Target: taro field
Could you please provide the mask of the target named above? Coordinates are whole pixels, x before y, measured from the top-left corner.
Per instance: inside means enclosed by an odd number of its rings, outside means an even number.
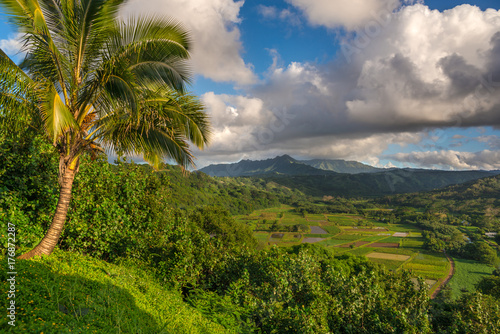
[[[350,253],[354,255],[364,255],[371,261],[385,266],[390,270],[396,271],[406,269],[424,278],[432,293],[448,275],[450,264],[444,255],[440,253],[430,253],[422,249],[423,241],[421,230],[412,225],[398,224],[392,224],[357,215],[341,214],[307,214],[303,215],[293,212],[293,208],[285,205],[281,207],[255,211],[248,215],[242,215],[234,217],[239,221],[246,224],[253,230],[261,248],[269,247],[274,245],[281,246],[297,245],[301,243],[315,243],[333,250],[335,254]]]

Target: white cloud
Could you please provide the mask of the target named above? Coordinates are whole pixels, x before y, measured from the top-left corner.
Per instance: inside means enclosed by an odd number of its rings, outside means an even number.
[[[218,82],[230,81],[241,85],[252,84],[257,80],[250,64],[245,63],[241,55],[243,48],[240,39],[240,32],[237,25],[240,23],[239,12],[244,1],[222,0],[130,0],[126,4],[122,15],[139,14],[149,14],[162,15],[176,19],[187,27],[192,34],[194,40],[192,54],[192,62],[195,72]]]
[[[345,133],[363,133],[367,136],[377,133],[420,131],[426,128],[484,126],[500,125],[500,95],[497,91],[500,80],[500,35],[500,11],[488,10],[484,12],[476,7],[465,5],[443,12],[433,11],[422,5],[407,6],[394,14],[387,26],[362,49],[353,55],[350,65],[339,59],[327,65],[319,65],[312,63],[292,63],[286,67],[279,67],[274,63],[266,84],[254,88],[252,93],[263,100],[266,106],[271,109],[283,106],[296,115],[295,125],[286,131],[295,137]],[[476,29],[464,28],[472,26]]]
[[[303,11],[309,22],[314,25],[320,25],[329,28],[335,28],[340,26],[344,26],[349,30],[353,30],[370,21],[390,13],[400,5],[399,0],[286,0],[290,3]]]
[[[493,92],[499,87],[496,82],[500,68],[497,52],[500,42],[500,11],[490,10],[484,11],[466,4],[444,12],[434,11],[423,5],[408,6],[396,13],[388,26],[364,48],[355,55],[354,61],[362,69],[356,85],[356,97],[345,102],[350,116],[355,122],[403,125],[419,124],[431,126],[445,125],[450,126],[485,125],[488,121],[499,122],[499,117],[490,117],[498,112],[499,96]]]
[[[352,47],[349,62],[343,58],[324,64],[293,62],[286,66],[282,65],[276,52],[271,51],[275,61],[266,74],[265,82],[248,89],[245,97],[205,94],[203,98],[212,115],[216,134],[213,147],[199,154],[202,162],[266,158],[285,153],[298,157],[315,157],[352,159],[378,164],[389,145],[410,144],[425,146],[426,140],[437,140],[426,136],[429,130],[456,127],[500,126],[500,95],[498,89],[500,78],[500,32],[500,12],[492,9],[484,11],[469,5],[464,5],[442,12],[419,4],[403,7],[383,23],[373,35],[360,30],[353,38],[344,41]],[[466,168],[485,169],[499,168],[496,142],[491,137],[488,142],[492,150],[476,153],[463,153],[445,150],[407,153],[391,156],[394,161],[408,161],[419,166],[462,169]],[[308,1],[311,6],[320,2]],[[361,43],[363,32],[366,39]]]
[[[22,47],[22,43],[21,40],[22,34],[17,34],[17,35],[9,39],[4,39],[0,40],[0,47],[5,53],[11,57],[13,57],[17,55],[21,52]]]
[[[410,163],[416,166],[428,168],[441,168],[448,169],[448,168],[460,170],[466,169],[479,170],[496,170],[500,169],[500,151],[494,151],[486,150],[479,152],[460,152],[452,150],[443,150],[439,151],[414,152],[408,153],[399,153],[386,156],[386,158],[406,163]]]

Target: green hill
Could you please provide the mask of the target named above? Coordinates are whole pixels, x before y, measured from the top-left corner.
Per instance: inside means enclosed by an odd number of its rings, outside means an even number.
[[[449,186],[442,189],[426,192],[404,194],[388,197],[380,200],[404,206],[423,207],[430,209],[435,208],[445,208],[450,211],[472,215],[480,215],[491,219],[500,217],[500,186],[500,175],[497,175],[467,182],[462,184]]]
[[[320,176],[316,175],[278,176],[266,176],[265,179],[287,187],[297,189],[306,194],[312,196],[323,196],[327,195],[336,196],[380,196],[393,194],[408,193],[423,191],[428,191],[445,187],[451,185],[463,183],[468,181],[475,180],[493,175],[499,172],[477,171],[447,171],[412,169],[396,169],[388,171],[376,173],[354,174],[333,174]]]

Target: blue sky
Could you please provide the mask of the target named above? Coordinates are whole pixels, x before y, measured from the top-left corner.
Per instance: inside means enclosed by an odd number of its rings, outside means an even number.
[[[192,63],[195,78],[192,89],[203,100],[212,119],[213,129],[212,145],[202,152],[195,151],[199,168],[211,163],[234,162],[243,159],[263,159],[283,154],[302,159],[317,158],[356,160],[378,166],[401,166],[448,169],[500,169],[500,83],[500,36],[500,3],[496,1],[329,0],[130,0],[122,12],[122,16],[154,12],[175,17],[189,28],[194,40]],[[15,33],[6,22],[5,17],[0,15],[0,47],[13,57],[16,49]]]

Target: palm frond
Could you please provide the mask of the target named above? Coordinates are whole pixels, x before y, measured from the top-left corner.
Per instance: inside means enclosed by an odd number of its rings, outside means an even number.
[[[179,24],[167,19],[155,17],[138,17],[118,24],[117,29],[108,47],[108,62],[122,67],[122,71],[132,71],[137,78],[137,83],[146,86],[150,82],[156,82],[184,92],[184,83],[189,82],[190,74],[186,61],[189,57],[190,41],[187,31]]]
[[[37,111],[36,96],[37,84],[25,73],[6,55],[4,51],[0,49],[0,115],[3,128],[17,132],[29,126],[36,127],[41,124]]]
[[[153,96],[144,99],[144,108],[163,121],[163,126],[172,127],[177,128],[179,132],[200,149],[203,149],[209,142],[211,134],[209,119],[204,106],[197,97],[191,94],[181,94],[171,90],[156,91]]]
[[[39,91],[40,109],[47,133],[55,145],[58,138],[67,130],[71,128],[77,129],[78,127],[74,117],[60,97],[54,86],[50,85],[44,89]]]

